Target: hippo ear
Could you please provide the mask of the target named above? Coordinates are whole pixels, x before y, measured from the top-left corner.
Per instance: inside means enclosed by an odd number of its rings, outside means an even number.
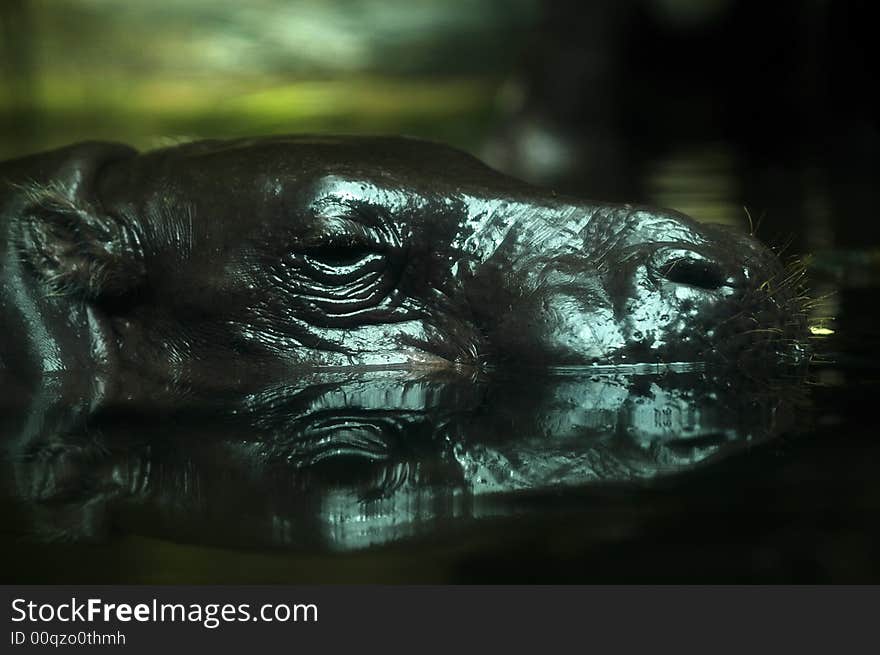
[[[24,210],[19,217],[18,236],[19,249],[23,257],[54,294],[77,295],[93,299],[120,296],[138,286],[144,275],[143,255],[136,235],[118,220],[103,213],[87,202],[66,192],[62,186],[50,185],[46,187],[32,187],[24,189],[27,199]]]

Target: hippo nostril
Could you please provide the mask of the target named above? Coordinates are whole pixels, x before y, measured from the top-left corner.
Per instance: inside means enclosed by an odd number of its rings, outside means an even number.
[[[716,263],[703,259],[697,259],[689,257],[679,257],[660,266],[659,271],[662,276],[672,282],[710,290],[716,290],[728,284],[727,277]]]

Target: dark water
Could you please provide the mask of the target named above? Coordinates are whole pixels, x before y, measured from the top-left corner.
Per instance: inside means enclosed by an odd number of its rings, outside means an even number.
[[[24,393],[5,379],[0,394],[0,563],[2,582],[159,583],[318,582],[880,582],[880,448],[874,404],[880,384],[880,333],[874,311],[880,279],[880,223],[876,219],[877,114],[859,92],[876,81],[858,47],[870,22],[848,15],[842,3],[778,3],[758,10],[743,3],[706,3],[730,15],[684,29],[659,20],[654,3],[591,2],[586,21],[572,18],[580,2],[554,2],[534,30],[519,13],[501,26],[498,6],[449,21],[422,16],[419,29],[452,24],[454,38],[440,35],[423,47],[377,30],[370,38],[390,46],[405,75],[382,62],[343,74],[339,61],[307,73],[256,61],[245,73],[217,55],[209,37],[249,45],[248,17],[198,22],[203,49],[191,49],[184,10],[105,11],[71,0],[53,6],[16,0],[3,6],[0,57],[11,75],[0,86],[0,156],[10,156],[89,137],[123,140],[144,147],[190,137],[309,131],[405,133],[453,142],[528,180],[600,200],[646,202],[750,230],[788,256],[808,257],[815,357],[810,369],[769,379],[685,366],[669,370],[565,371],[522,379],[409,378],[391,371],[319,379],[294,379],[259,393],[271,410],[228,416],[222,403],[184,417],[84,417],[77,407],[77,380],[47,379],[41,391]],[[276,59],[284,49],[266,39],[242,48]],[[513,69],[512,41],[529,46],[527,62]],[[83,25],[94,38],[83,39],[68,24]],[[515,28],[533,36],[512,39]]]

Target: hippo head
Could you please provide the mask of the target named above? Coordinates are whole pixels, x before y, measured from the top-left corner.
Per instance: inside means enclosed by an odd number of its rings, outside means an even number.
[[[409,139],[368,138],[279,137],[230,141],[205,141],[139,154],[120,145],[84,144],[2,165],[0,177],[9,181],[1,197],[6,245],[3,263],[5,277],[26,279],[3,298],[8,306],[29,297],[27,312],[67,325],[67,337],[54,338],[55,348],[78,335],[89,341],[88,357],[97,359],[120,399],[233,388],[293,371],[377,367],[476,369],[679,362],[739,362],[746,356],[765,361],[799,353],[805,330],[796,271],[784,269],[774,254],[751,237],[720,226],[700,224],[676,212],[625,205],[594,204],[534,188],[489,169],[470,156],[444,146]],[[18,322],[37,341],[33,318]]]

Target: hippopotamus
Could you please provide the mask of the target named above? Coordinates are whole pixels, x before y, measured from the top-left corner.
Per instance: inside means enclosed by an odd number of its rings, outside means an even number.
[[[601,204],[540,189],[495,171],[461,150],[421,140],[391,137],[277,136],[196,142],[145,152],[117,143],[86,142],[0,164],[0,313],[3,330],[0,365],[21,380],[34,380],[59,371],[72,371],[90,383],[93,406],[184,404],[201,394],[233,393],[291,375],[384,368],[464,374],[505,369],[536,371],[566,367],[702,362],[721,366],[802,356],[805,331],[799,276],[752,236],[720,225],[702,224],[678,212],[628,204]]]

